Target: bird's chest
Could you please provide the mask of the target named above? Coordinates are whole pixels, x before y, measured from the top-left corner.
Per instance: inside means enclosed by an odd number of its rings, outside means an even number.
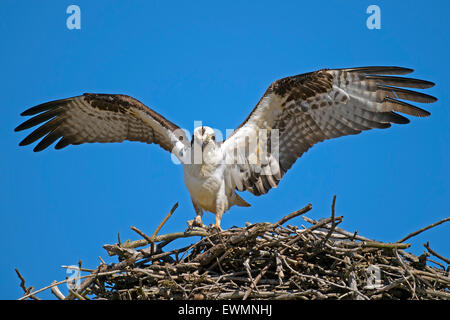
[[[184,168],[184,175],[185,183],[193,201],[202,209],[215,213],[216,211],[216,202],[218,194],[221,189],[222,179],[220,177],[220,172],[213,168],[206,168],[207,173],[204,168],[196,167]]]

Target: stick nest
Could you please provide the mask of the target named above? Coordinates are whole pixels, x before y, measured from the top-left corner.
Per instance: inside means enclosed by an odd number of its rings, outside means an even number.
[[[302,215],[311,209],[311,204],[273,223],[248,224],[244,227],[234,227],[224,231],[197,229],[191,229],[184,232],[156,236],[162,225],[175,210],[176,205],[151,237],[136,228],[132,227],[143,239],[121,243],[119,235],[118,243],[104,246],[109,255],[118,257],[118,263],[107,264],[103,262],[94,270],[79,269],[89,273],[81,277],[83,281],[64,297],[56,285],[69,281],[54,282],[48,287],[59,299],[200,299],[361,299],[366,300],[389,299],[450,299],[449,261],[432,250],[427,242],[424,246],[428,250],[418,257],[405,251],[410,245],[405,241],[421,232],[450,220],[447,218],[413,233],[395,243],[386,243],[368,239],[355,232],[348,232],[338,227],[344,217],[334,215],[334,197],[331,217],[317,221]],[[202,236],[198,242],[185,247],[163,252],[165,246],[178,237]],[[17,270],[25,294],[23,298],[36,298],[36,292],[26,288],[23,278]],[[285,223],[300,214],[308,225],[297,226]]]

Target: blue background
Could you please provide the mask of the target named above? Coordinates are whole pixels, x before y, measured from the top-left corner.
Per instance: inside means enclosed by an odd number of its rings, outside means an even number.
[[[386,130],[375,130],[318,144],[302,157],[286,175],[277,189],[260,198],[244,192],[241,196],[252,204],[252,208],[234,208],[225,214],[221,224],[225,228],[250,222],[273,221],[311,202],[314,208],[307,216],[316,219],[329,216],[332,196],[337,193],[337,214],[345,217],[341,227],[381,241],[396,241],[411,232],[448,216],[450,195],[449,178],[450,113],[448,91],[449,85],[449,1],[278,1],[23,1],[1,0],[0,5],[0,85],[2,93],[0,125],[0,299],[15,299],[23,295],[14,268],[18,268],[31,286],[40,288],[68,276],[61,265],[77,264],[81,258],[84,267],[95,268],[99,263],[98,255],[111,262],[101,245],[116,242],[119,230],[123,240],[140,238],[128,227],[136,226],[150,235],[177,201],[180,205],[160,233],[183,231],[194,213],[183,179],[181,167],[172,164],[168,153],[154,145],[125,142],[121,144],[86,144],[57,151],[52,148],[34,154],[31,147],[18,147],[18,143],[26,134],[12,131],[24,119],[18,115],[25,109],[50,100],[73,96],[86,92],[128,94],[140,100],[180,126],[192,130],[194,119],[221,130],[237,127],[246,117],[272,81],[287,76],[325,68],[376,65],[397,65],[416,69],[412,76],[436,82],[437,86],[425,92],[440,98],[436,104],[420,105],[433,113],[428,119],[413,118],[409,125],[396,125]],[[428,231],[411,240],[413,254],[424,252],[422,244],[429,240],[432,248],[445,256],[450,257],[449,228],[449,224]],[[381,30],[369,30],[366,26],[366,7],[376,3],[381,9]],[[81,30],[68,30],[66,9],[71,3],[81,7]],[[204,216],[204,223],[214,223],[213,214]],[[48,290],[39,297],[54,298]],[[302,224],[303,220],[298,218],[291,223]]]

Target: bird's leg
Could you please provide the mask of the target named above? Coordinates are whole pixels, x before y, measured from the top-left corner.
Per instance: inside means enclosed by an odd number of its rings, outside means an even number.
[[[195,227],[208,228],[202,223],[203,210],[201,209],[193,202],[193,204],[196,214],[196,218],[195,216],[194,220],[190,220],[187,222],[189,227],[190,228]]]
[[[223,213],[224,213],[227,207],[227,197],[225,193],[225,185],[226,184],[222,183],[219,189],[216,200],[216,204],[215,223],[215,227],[218,231],[222,231],[222,229],[220,225]]]
[[[222,231],[222,229],[220,225],[222,216],[223,214],[223,210],[218,210],[215,215],[215,228],[219,230],[220,231]]]
[[[202,221],[202,217],[203,213],[200,209],[200,212],[197,212],[197,214],[194,220],[194,226],[196,226],[205,227],[205,226]]]

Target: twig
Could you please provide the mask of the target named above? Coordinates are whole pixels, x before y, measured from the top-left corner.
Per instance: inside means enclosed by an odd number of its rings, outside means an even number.
[[[146,243],[144,245],[148,244],[149,243],[153,243],[155,242],[155,238],[153,236],[152,238],[148,236],[143,232],[139,229],[133,226],[132,226],[129,228],[137,233],[146,240]],[[127,246],[124,247],[128,247],[128,244]]]
[[[387,243],[373,240],[337,227],[343,220],[343,216],[335,217],[335,195],[331,207],[331,217],[318,221],[302,216],[309,225],[303,226],[284,225],[289,220],[310,210],[310,205],[283,217],[275,223],[249,223],[244,227],[234,227],[222,232],[210,232],[201,228],[158,236],[164,220],[150,238],[136,227],[132,228],[143,238],[136,241],[127,241],[122,243],[119,235],[117,244],[104,246],[109,255],[117,255],[118,262],[106,264],[103,260],[96,269],[82,268],[80,264],[77,269],[87,273],[77,289],[71,288],[67,296],[62,295],[57,286],[72,280],[54,281],[50,286],[34,291],[32,287],[27,288],[23,277],[19,276],[25,294],[20,300],[27,299],[48,288],[59,299],[71,300],[76,299],[167,299],[304,299],[447,299],[449,295],[450,279],[446,271],[433,265],[427,265],[427,256],[435,253],[426,243],[427,252],[419,256],[403,251],[411,245],[405,242]],[[175,239],[201,235],[201,239],[193,244],[163,252],[162,248]]]
[[[271,265],[273,263],[268,263],[261,271],[251,284],[250,288],[246,291],[244,296],[242,299],[242,300],[246,300],[249,296],[251,294],[252,290],[256,288],[256,286],[262,277],[267,271]]]
[[[448,259],[437,253],[429,247],[429,242],[427,242],[424,246],[430,254],[431,254],[440,259],[448,264],[450,264],[450,259]]]
[[[405,241],[410,238],[419,234],[429,229],[439,225],[446,222],[450,221],[450,217],[448,217],[423,228],[417,231],[413,232],[401,239],[402,240],[397,241],[397,243],[400,243]]]
[[[331,212],[331,222],[332,224],[330,229],[325,237],[322,242],[324,243],[327,242],[333,233],[336,227],[335,218],[335,210],[336,196],[335,194],[332,201]]]
[[[275,228],[282,225],[286,222],[298,216],[306,213],[312,209],[312,204],[308,204],[308,205],[301,209],[291,213],[289,215],[285,216],[277,222],[273,224],[274,229]]]
[[[69,292],[77,298],[77,299],[82,300],[87,300],[86,298],[77,292],[70,288],[68,288]]]
[[[32,292],[19,298],[18,300],[23,300],[29,298],[35,294],[36,294],[49,289],[55,286],[58,286],[65,283],[72,281],[74,280],[69,278],[64,280],[56,282],[54,280],[51,284],[40,289]],[[103,276],[119,272],[117,271],[111,271],[109,272],[104,272],[97,274],[91,274],[79,277],[81,278],[79,279],[84,279],[88,278],[93,280],[94,277],[99,276]]]
[[[202,236],[202,237],[211,235],[205,230],[194,230],[196,229],[182,232],[178,232],[157,236],[153,239],[147,236],[147,240],[144,236],[144,239],[122,243],[122,248],[136,248],[144,246],[152,242],[172,241],[179,238],[183,238],[197,236]],[[132,227],[133,231],[137,232],[138,228]],[[138,230],[141,232],[143,231]]]
[[[59,289],[57,285],[54,283],[58,283],[57,282],[55,279],[52,283],[52,285],[55,284],[52,288],[51,286],[51,292],[60,300],[64,300],[65,298],[65,297]]]
[[[31,298],[35,300],[41,300],[33,294],[36,293],[31,291],[33,291],[33,287],[31,287],[27,288],[25,285],[25,280],[23,276],[20,273],[16,267],[15,270],[15,271],[20,280],[21,280],[20,285],[24,292],[24,296],[30,297]]]
[[[165,223],[171,216],[177,208],[178,206],[178,201],[172,208],[165,218],[163,220],[159,225],[155,231],[154,232],[151,238],[154,239],[156,239],[155,238],[162,227]]]

